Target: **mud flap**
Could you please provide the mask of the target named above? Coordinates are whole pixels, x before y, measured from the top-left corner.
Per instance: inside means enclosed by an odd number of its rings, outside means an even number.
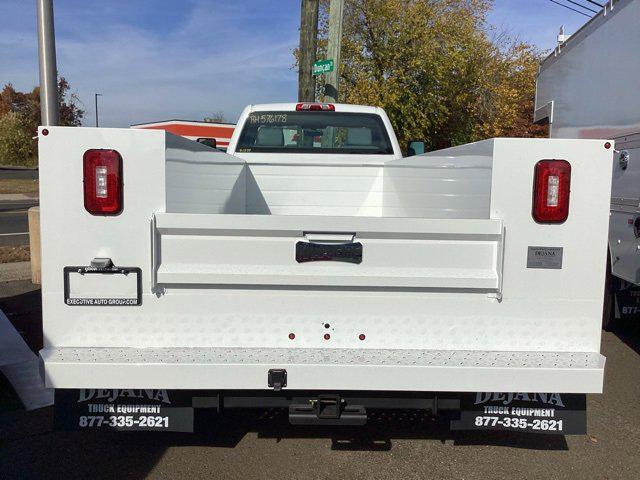
[[[187,391],[152,389],[57,389],[55,393],[54,426],[56,430],[99,430],[152,431],[194,432],[194,409],[192,403],[192,394]]]
[[[614,291],[615,305],[615,319],[628,319],[640,317],[640,286],[624,281],[619,281],[619,287]]]
[[[530,393],[509,393],[479,392],[475,394],[465,394],[461,399],[460,417],[451,421],[451,430],[494,430],[563,435],[585,435],[587,430],[586,411],[586,394]]]

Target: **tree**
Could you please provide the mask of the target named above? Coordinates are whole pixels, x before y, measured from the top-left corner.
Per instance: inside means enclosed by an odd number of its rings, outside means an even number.
[[[496,34],[487,23],[486,17],[493,5],[493,0],[350,0],[345,3],[340,72],[340,98],[343,102],[376,105],[386,109],[402,145],[413,139],[424,139],[430,149],[442,148],[493,136],[521,136],[541,135],[543,131],[532,125],[535,74],[540,56],[535,48],[501,33]],[[322,3],[320,31],[319,58],[323,58],[326,45],[328,1]]]
[[[0,165],[10,165],[33,166],[37,166],[37,160],[35,150],[35,142],[29,132],[28,126],[23,116],[16,112],[11,111],[0,116]]]
[[[223,123],[226,121],[224,111],[217,111],[212,114],[212,115],[208,117],[204,117],[204,122],[211,123]]]
[[[40,105],[40,91],[38,86],[29,92],[19,92],[10,84],[6,84],[0,93],[0,164],[23,165],[36,165],[37,147],[32,137],[36,135],[37,129],[41,122]],[[60,126],[80,126],[85,112],[80,107],[80,101],[76,94],[70,92],[70,86],[66,78],[60,77],[58,84]]]

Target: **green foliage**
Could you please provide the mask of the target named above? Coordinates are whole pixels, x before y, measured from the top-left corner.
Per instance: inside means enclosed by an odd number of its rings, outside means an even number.
[[[29,134],[27,123],[23,116],[16,112],[8,112],[0,117],[0,164],[5,165],[20,166],[33,166],[37,165],[37,161],[35,149],[35,142]]]
[[[11,84],[6,84],[0,93],[0,165],[37,166],[37,143],[33,138],[36,134],[41,121],[40,110],[40,92],[38,86],[30,92],[22,92],[15,90]],[[80,126],[85,112],[79,107],[79,100],[75,94],[70,92],[70,86],[66,79],[61,77],[58,84],[58,93],[60,101],[60,126]]]
[[[543,133],[531,123],[535,86],[535,74],[540,55],[534,47],[512,39],[506,34],[493,31],[486,21],[486,16],[493,4],[493,0],[346,0],[344,14],[340,72],[340,101],[348,103],[382,106],[389,116],[403,148],[409,140],[426,140],[429,149],[443,148],[493,136],[534,136]],[[326,47],[328,0],[322,2],[318,58],[324,58]]]

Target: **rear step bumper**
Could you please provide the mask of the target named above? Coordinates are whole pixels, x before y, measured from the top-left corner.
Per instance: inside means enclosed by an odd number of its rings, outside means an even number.
[[[54,388],[146,388],[227,390],[268,389],[268,370],[284,368],[287,372],[286,390],[354,390],[447,392],[529,392],[602,393],[605,357],[595,352],[516,352],[369,349],[222,348],[46,348],[39,352],[44,363],[46,386]]]

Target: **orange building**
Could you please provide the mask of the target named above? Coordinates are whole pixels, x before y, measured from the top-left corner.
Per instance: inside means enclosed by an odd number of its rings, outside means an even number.
[[[153,129],[161,129],[196,141],[203,138],[210,139],[215,139],[217,148],[222,150],[226,150],[236,125],[231,123],[218,123],[180,120],[168,120],[159,122],[136,124],[131,126],[131,128]]]

